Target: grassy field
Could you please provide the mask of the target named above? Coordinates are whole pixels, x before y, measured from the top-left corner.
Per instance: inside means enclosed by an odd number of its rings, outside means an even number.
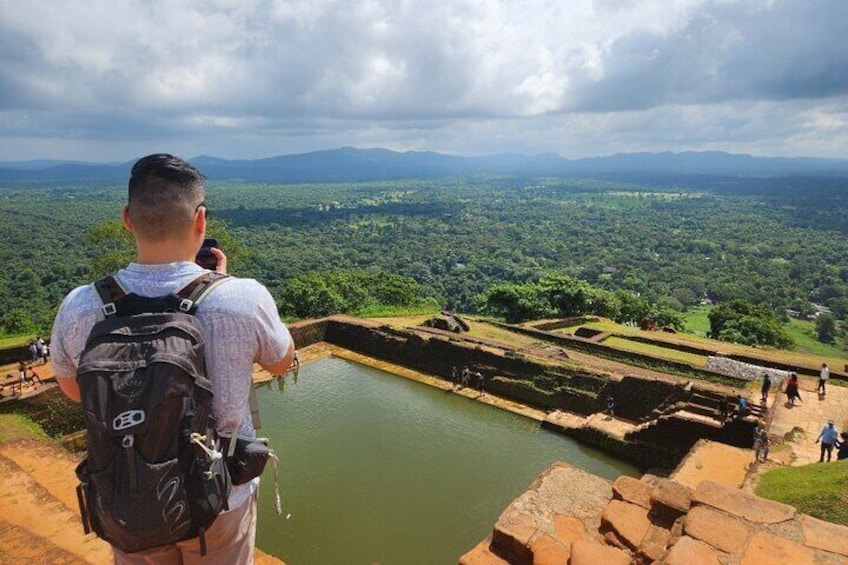
[[[27,417],[16,414],[0,414],[0,444],[21,438],[26,438],[47,439],[48,437],[42,428]]]
[[[788,327],[793,338],[799,344],[796,350],[781,350],[767,347],[757,348],[710,339],[691,333],[646,332],[635,327],[618,324],[610,320],[603,319],[596,323],[582,324],[586,327],[616,334],[620,336],[637,336],[648,337],[659,344],[654,346],[662,349],[660,343],[665,342],[692,345],[722,354],[740,354],[785,363],[817,368],[825,362],[835,370],[842,371],[848,360],[848,354],[837,347],[820,344],[808,333],[813,326],[813,322],[804,322],[793,320]],[[687,329],[708,329],[707,307],[699,307],[686,314]],[[576,326],[559,331],[570,333],[575,330]],[[668,354],[662,353],[662,357],[671,358]],[[635,350],[648,353],[646,349]]]
[[[707,337],[710,327],[708,316],[710,306],[699,306],[690,309],[683,313],[684,321],[687,332],[694,334],[701,337]]]
[[[814,322],[791,319],[786,328],[789,334],[795,343],[795,351],[801,353],[815,355],[828,358],[844,358],[847,354],[840,347],[819,342],[816,335]],[[705,338],[710,328],[708,314],[710,306],[699,306],[684,313],[684,317],[687,331]]]
[[[29,343],[33,338],[33,336],[29,334],[22,336],[16,336],[10,337],[0,338],[0,348],[11,347],[17,346]]]
[[[831,522],[848,525],[848,459],[832,463],[820,464],[816,463],[798,467],[785,467],[774,469],[763,474],[756,490],[757,495],[794,506],[801,512]]]
[[[686,352],[660,346],[630,340],[620,337],[613,336],[603,341],[603,345],[609,345],[623,350],[650,355],[654,357],[676,361],[684,362],[696,367],[705,367],[707,360],[706,356]]]

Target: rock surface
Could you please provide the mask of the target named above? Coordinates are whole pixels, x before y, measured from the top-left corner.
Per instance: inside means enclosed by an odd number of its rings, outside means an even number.
[[[732,487],[705,480],[693,490],[670,479],[638,480],[622,476],[613,484],[559,462],[539,476],[528,491],[515,500],[504,512],[496,524],[490,544],[485,541],[460,559],[462,565],[598,565],[602,564],[715,565],[848,565],[848,527],[832,524],[800,514],[792,507],[760,498]]]

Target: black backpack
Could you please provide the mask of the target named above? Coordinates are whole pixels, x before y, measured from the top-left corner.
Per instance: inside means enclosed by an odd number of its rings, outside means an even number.
[[[150,298],[125,293],[112,276],[95,282],[106,319],[94,325],[82,352],[77,373],[87,432],[87,458],[76,468],[80,483],[77,490],[84,527],[125,552],[134,552],[198,537],[205,555],[205,532],[227,504],[231,483],[212,417],[212,388],[206,375],[203,333],[194,313],[203,297],[227,275],[208,271],[172,295]]]

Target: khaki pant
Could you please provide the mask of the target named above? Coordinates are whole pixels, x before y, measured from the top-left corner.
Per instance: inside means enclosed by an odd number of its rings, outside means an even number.
[[[257,505],[257,497],[255,493],[240,507],[218,516],[205,535],[207,554],[201,558],[199,537],[175,544],[158,547],[135,553],[125,553],[113,547],[115,565],[198,565],[202,563],[206,565],[252,565],[255,541]]]

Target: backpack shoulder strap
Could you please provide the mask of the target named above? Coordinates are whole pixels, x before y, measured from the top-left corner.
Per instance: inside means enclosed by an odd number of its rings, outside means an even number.
[[[229,277],[229,275],[211,271],[200,275],[184,286],[175,293],[177,297],[181,299],[179,309],[184,312],[191,314],[195,313],[199,304],[202,300],[216,285]]]
[[[94,286],[102,304],[101,308],[105,316],[108,318],[115,316],[117,311],[115,304],[127,295],[125,291],[120,285],[114,277],[110,275],[94,282]]]

